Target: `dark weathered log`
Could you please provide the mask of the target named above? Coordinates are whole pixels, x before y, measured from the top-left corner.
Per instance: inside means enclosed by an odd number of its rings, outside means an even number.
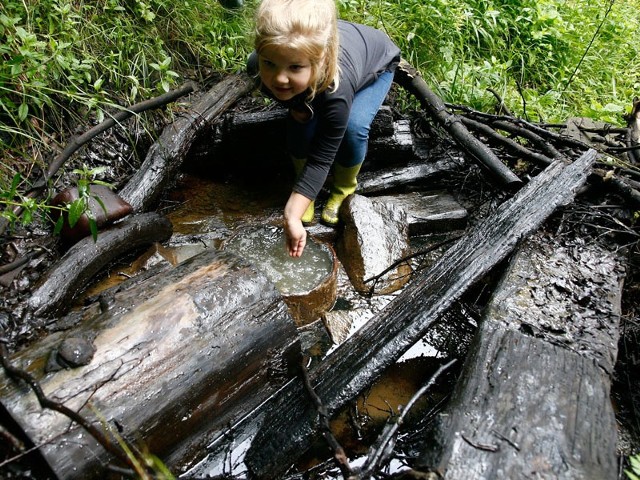
[[[538,148],[548,157],[551,159],[558,159],[562,157],[562,154],[550,143],[544,140],[541,136],[522,125],[516,125],[510,122],[503,120],[497,120],[490,123],[493,127],[513,134],[526,139],[533,143]]]
[[[157,199],[164,189],[174,178],[202,125],[214,120],[241,97],[250,91],[254,85],[254,81],[245,74],[231,75],[218,83],[200,99],[198,103],[165,128],[161,136],[151,147],[140,170],[132,177],[124,188],[119,192],[121,197],[131,205],[135,211],[144,211]]]
[[[102,312],[94,304],[83,310],[82,319],[74,329],[51,334],[15,355],[10,363],[27,371],[38,380],[46,396],[76,411],[109,436],[114,432],[135,445],[143,445],[160,458],[175,472],[179,472],[192,461],[231,423],[235,422],[254,409],[293,375],[299,365],[299,344],[297,330],[282,297],[264,274],[246,262],[228,253],[209,250],[157,275],[115,292],[110,308]],[[42,409],[31,391],[15,384],[0,373],[0,396],[3,406],[41,452],[59,479],[106,479],[105,466],[114,459],[90,436],[60,413]],[[52,349],[57,348],[62,340],[70,337],[89,339],[95,347],[94,357],[87,366],[44,374],[44,367]]]
[[[520,185],[521,181],[487,146],[471,135],[458,117],[448,112],[442,100],[430,90],[426,83],[417,70],[405,61],[401,61],[396,71],[395,81],[408,91],[417,97],[421,104],[439,124],[443,126],[461,146],[467,152],[489,171],[500,183],[509,187],[514,187]]]
[[[600,185],[610,189],[614,193],[620,195],[632,208],[636,209],[640,208],[640,191],[632,187],[629,181],[625,178],[600,169],[594,169],[594,173],[590,180],[595,185]]]
[[[446,479],[535,478],[613,480],[618,478],[616,451],[616,422],[609,395],[611,379],[617,354],[623,271],[621,259],[599,246],[575,241],[562,243],[537,236],[519,250],[490,301],[448,408],[438,416],[428,436],[434,440],[414,467],[421,470],[437,471]]]
[[[28,302],[29,307],[38,317],[65,313],[71,308],[73,300],[85,289],[96,274],[111,262],[129,252],[146,245],[167,240],[172,235],[172,225],[165,216],[155,213],[146,213],[128,217],[106,230],[100,232],[95,243],[92,237],[87,237],[72,246],[44,277],[41,284],[33,293]]]
[[[405,191],[411,187],[426,186],[437,186],[439,180],[452,172],[459,171],[463,162],[459,162],[449,157],[445,156],[432,162],[411,162],[407,165],[381,169],[374,171],[364,171],[359,176],[356,192],[363,195],[378,195],[382,193],[391,193],[395,191]]]
[[[570,165],[557,160],[446,252],[430,270],[419,272],[413,280],[387,307],[329,355],[310,372],[310,382],[330,414],[334,412],[369,385],[390,365],[423,336],[429,329],[469,287],[480,279],[511,252],[520,241],[539,227],[557,207],[571,202],[577,189],[584,183],[597,153],[591,150]],[[300,382],[293,382],[267,406],[267,420],[253,440],[245,460],[252,472],[259,477],[270,478],[278,476],[291,460],[306,450],[316,429],[317,414],[310,405],[303,386]]]

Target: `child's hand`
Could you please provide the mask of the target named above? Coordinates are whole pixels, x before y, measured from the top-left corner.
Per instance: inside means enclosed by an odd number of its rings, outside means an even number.
[[[288,252],[291,257],[300,257],[302,254],[306,245],[306,241],[307,233],[301,221],[299,220],[292,220],[285,223],[285,228],[284,226],[285,233],[286,245]]]
[[[285,206],[284,213],[284,226],[287,251],[291,257],[300,257],[302,254],[306,245],[307,233],[302,223],[301,219],[305,211],[311,202],[311,200],[296,192],[292,192]]]

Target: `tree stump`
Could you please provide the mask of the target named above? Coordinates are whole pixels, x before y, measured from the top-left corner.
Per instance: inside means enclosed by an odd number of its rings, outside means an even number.
[[[618,472],[616,454],[616,422],[609,395],[611,379],[617,353],[618,330],[623,272],[621,259],[594,244],[585,245],[578,241],[565,245],[538,237],[520,249],[491,300],[449,407],[439,415],[431,436],[437,442],[423,454],[415,468],[438,471],[445,479],[541,478],[546,479],[616,479]]]

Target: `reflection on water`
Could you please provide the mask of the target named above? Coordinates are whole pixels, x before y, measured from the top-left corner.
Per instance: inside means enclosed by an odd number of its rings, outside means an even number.
[[[307,293],[321,283],[332,272],[333,264],[332,256],[326,247],[314,241],[309,241],[302,256],[298,258],[293,258],[289,256],[285,248],[285,242],[282,228],[272,226],[242,231],[230,238],[225,244],[225,249],[237,254],[252,263],[264,273],[276,286],[280,292],[286,295]]]

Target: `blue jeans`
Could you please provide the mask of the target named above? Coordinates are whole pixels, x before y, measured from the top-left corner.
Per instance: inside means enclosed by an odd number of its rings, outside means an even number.
[[[346,131],[336,156],[335,161],[344,167],[352,167],[361,164],[364,160],[367,152],[369,132],[372,121],[380,108],[391,86],[394,76],[392,72],[385,71],[374,82],[356,93],[352,105]],[[308,148],[317,126],[317,115],[308,122],[303,124],[289,118],[287,128],[287,147],[290,154],[296,158],[307,158]]]

